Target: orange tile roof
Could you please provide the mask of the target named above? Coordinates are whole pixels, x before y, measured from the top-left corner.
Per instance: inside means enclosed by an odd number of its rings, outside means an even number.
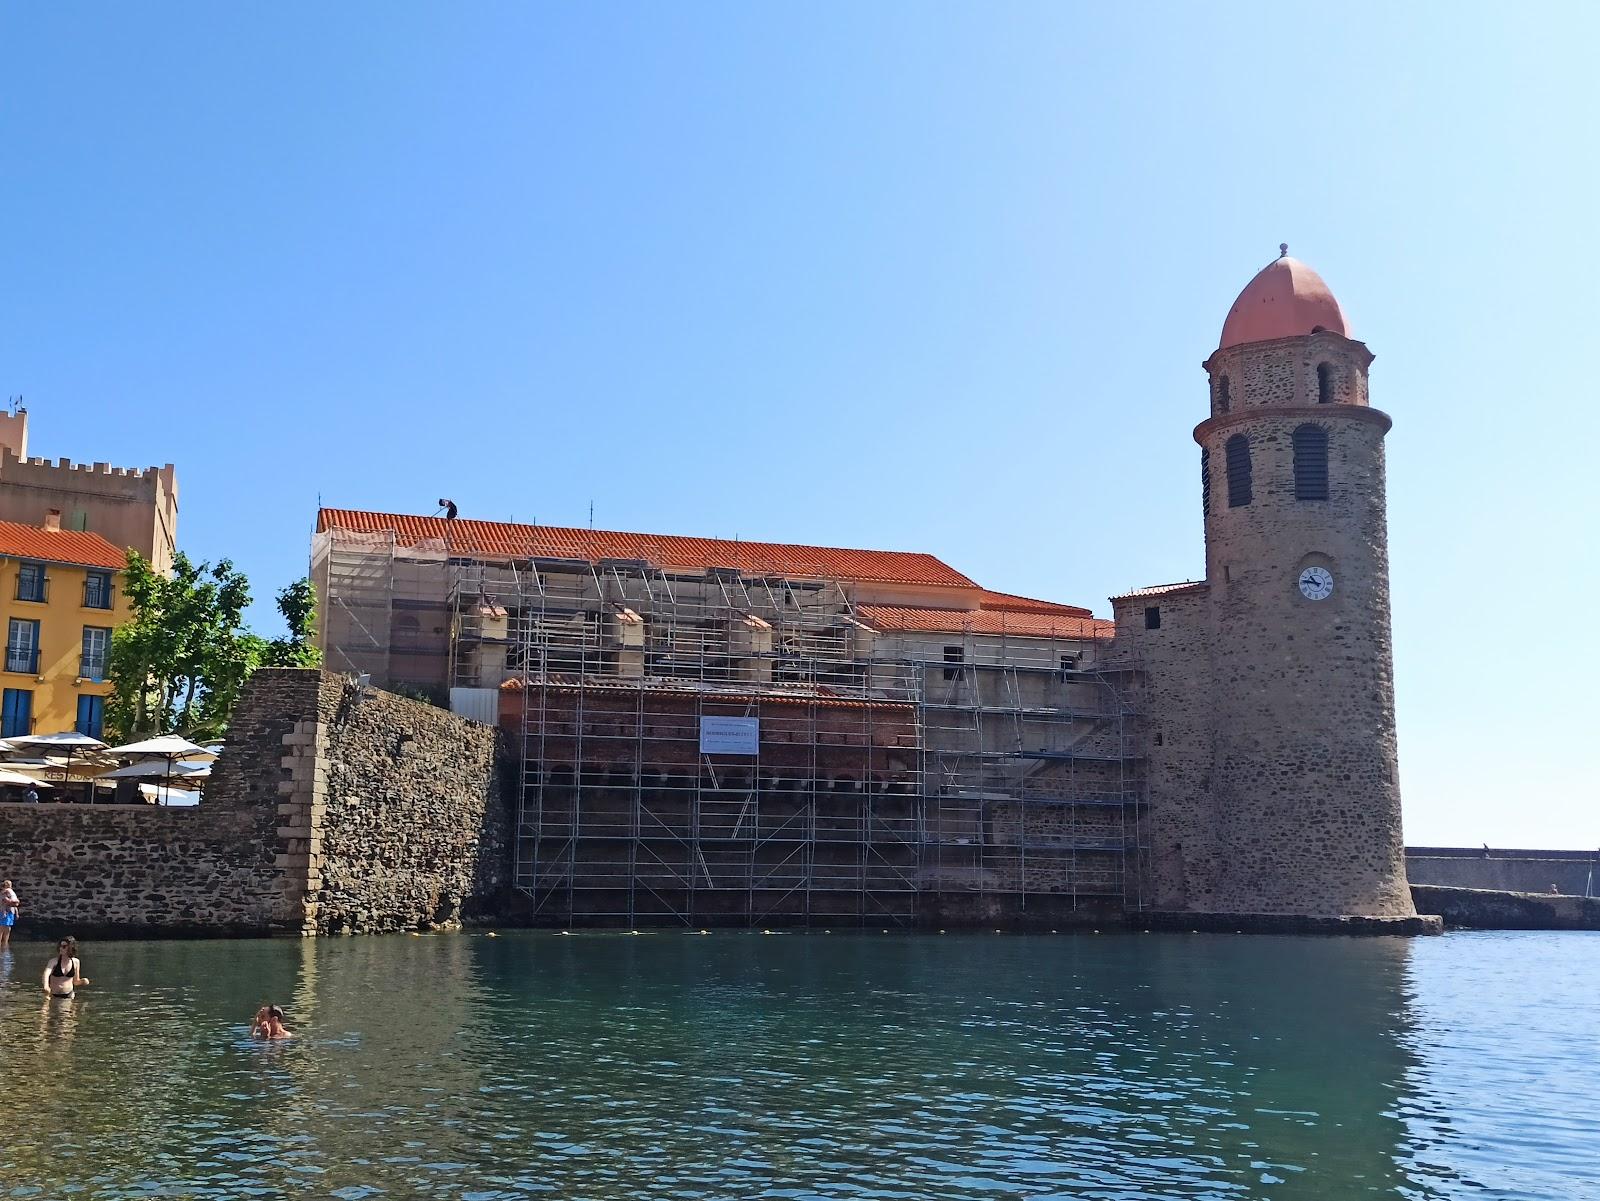
[[[324,508],[318,513],[317,531],[342,530],[363,533],[393,533],[402,546],[437,540],[458,553],[507,558],[642,559],[660,568],[703,569],[721,566],[749,573],[874,582],[978,588],[972,580],[931,555],[920,553],[849,549],[605,531],[393,514]]]
[[[1186,581],[1183,582],[1137,588],[1125,593],[1112,596],[1113,600],[1191,592],[1205,591],[1210,585],[1205,581]]]
[[[1067,612],[1010,611],[989,609],[958,610],[873,605],[862,605],[855,608],[858,618],[881,632],[944,632],[1054,639],[1097,640],[1111,639],[1115,623]]]
[[[983,590],[979,605],[980,609],[1018,612],[1068,614],[1086,618],[1092,616],[1092,611],[1088,608],[1060,604],[1006,593]]]
[[[119,569],[126,567],[126,553],[98,533],[66,530],[47,530],[42,527],[13,522],[0,522],[0,556],[5,556],[64,564]]]

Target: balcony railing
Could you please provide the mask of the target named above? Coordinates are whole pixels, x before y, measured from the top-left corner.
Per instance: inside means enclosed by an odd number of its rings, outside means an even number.
[[[87,608],[109,610],[113,607],[114,589],[109,581],[96,579],[92,577],[85,582],[83,605]]]
[[[48,602],[49,580],[45,577],[38,577],[18,576],[16,599],[20,601],[39,602]]]
[[[19,672],[31,674],[37,674],[39,661],[39,653],[37,648],[28,648],[7,646],[6,651],[5,670],[11,672]]]
[[[104,655],[85,656],[80,659],[79,677],[97,682],[103,681],[106,677],[107,661]]]

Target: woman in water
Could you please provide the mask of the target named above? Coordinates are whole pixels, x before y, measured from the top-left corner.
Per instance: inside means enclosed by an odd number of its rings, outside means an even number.
[[[42,979],[44,991],[51,997],[72,997],[76,987],[87,985],[91,982],[81,974],[81,965],[76,955],[77,948],[75,938],[69,936],[59,941],[57,955],[46,964]]]

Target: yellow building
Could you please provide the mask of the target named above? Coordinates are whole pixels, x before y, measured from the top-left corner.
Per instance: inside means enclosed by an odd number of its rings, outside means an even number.
[[[0,738],[74,730],[101,738],[106,699],[110,692],[107,671],[112,630],[130,616],[121,578],[126,553],[98,533],[59,529],[59,518],[40,526],[0,521],[0,617],[6,630],[0,711]]]

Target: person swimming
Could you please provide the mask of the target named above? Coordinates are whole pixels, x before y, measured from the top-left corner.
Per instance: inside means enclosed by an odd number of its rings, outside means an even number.
[[[76,955],[77,947],[75,938],[68,936],[58,943],[57,955],[47,962],[42,978],[42,983],[45,993],[52,997],[71,998],[77,987],[88,985],[90,981],[82,975],[80,962]]]
[[[293,1032],[284,1025],[285,1015],[283,1009],[276,1005],[263,1005],[257,1012],[252,1022],[251,1036],[272,1040],[294,1038]]]

